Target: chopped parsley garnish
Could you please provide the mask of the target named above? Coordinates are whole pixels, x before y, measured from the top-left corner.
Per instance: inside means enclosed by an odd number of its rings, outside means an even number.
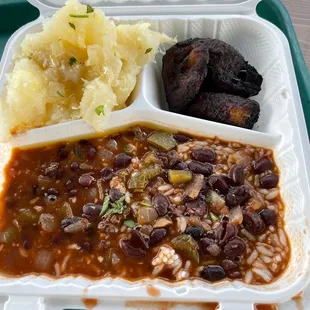
[[[70,22],[69,21],[69,25],[72,29],[76,30],[75,24]]]
[[[69,14],[70,17],[75,18],[88,18],[89,16],[85,14]]]
[[[58,91],[57,90],[57,94],[61,97],[64,97],[64,95]]]
[[[74,65],[77,61],[75,57],[71,57],[68,62],[69,65],[72,66],[73,66],[73,63]]]
[[[153,48],[148,48],[147,50],[146,48],[145,54],[147,54],[151,52]]]
[[[100,114],[105,115],[104,110],[104,106],[103,105],[99,105],[99,106],[95,108],[95,111],[98,116],[100,116]]]
[[[30,60],[31,60],[33,55],[33,53],[31,53],[26,57]]]
[[[108,194],[108,192],[105,196],[103,204],[103,207],[99,215],[102,216],[104,216],[112,214],[122,214],[125,208],[126,208],[126,204],[124,204],[125,196],[123,196],[115,202],[113,203],[110,202],[110,198]]]
[[[89,5],[87,5],[87,13],[93,13],[94,11],[94,9]]]
[[[134,228],[136,225],[133,220],[125,220],[124,223],[124,225],[130,228]]]
[[[112,208],[109,208],[105,214],[105,215],[116,214],[122,214],[126,206],[126,205],[123,204],[124,200],[125,200],[125,196],[122,196],[121,198],[114,203],[110,203],[111,207]]]
[[[107,211],[109,207],[110,199],[109,194],[106,194],[104,198],[103,206],[102,210],[101,210],[99,215],[101,216],[105,214],[106,210]]]

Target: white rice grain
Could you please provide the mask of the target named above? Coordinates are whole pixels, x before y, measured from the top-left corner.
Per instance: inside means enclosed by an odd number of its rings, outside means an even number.
[[[130,192],[127,191],[125,195],[125,201],[126,203],[130,203],[131,201],[131,196]]]
[[[248,232],[247,230],[243,229],[242,228],[241,232],[245,237],[252,241],[255,241],[256,240],[255,236]]]
[[[182,266],[182,262],[183,261],[179,260],[178,264],[173,268],[172,273],[174,275],[177,273]]]
[[[271,237],[272,239],[272,243],[276,246],[280,248],[282,252],[282,246],[279,239],[278,235],[274,234],[272,234]]]
[[[67,264],[71,256],[70,254],[66,256],[65,257],[60,267],[60,269],[63,273],[65,271]]]
[[[165,264],[163,263],[159,265],[158,265],[155,267],[154,268],[152,272],[152,276],[156,276],[161,273],[163,269],[165,266]]]
[[[281,262],[282,260],[281,254],[280,256],[279,254],[274,257],[275,262]]]
[[[173,194],[174,192],[174,188],[172,188],[166,192],[163,193],[164,196],[168,196]]]
[[[191,266],[191,261],[189,260],[187,261],[186,262],[184,268],[184,269],[189,270],[189,269]]]
[[[60,276],[61,272],[60,270],[60,266],[59,263],[55,263],[54,267],[55,271],[55,273],[57,277]]]
[[[260,185],[260,179],[259,175],[255,175],[254,180],[254,185],[255,187],[259,187]]]
[[[265,269],[264,270],[256,268],[253,268],[252,271],[263,279],[267,282],[271,282],[273,278],[273,276],[270,272],[269,270]]]
[[[159,187],[158,188],[159,191],[166,191],[171,189],[172,187],[172,185],[168,184],[164,184],[166,185],[163,185]]]
[[[280,228],[278,233],[281,244],[286,247],[287,246],[287,242],[285,234],[283,230],[281,229]]]
[[[253,278],[253,274],[251,270],[247,271],[247,272],[245,276],[244,281],[249,284],[252,282]]]
[[[264,255],[271,257],[275,254],[270,250],[269,250],[265,247],[261,245],[259,245],[256,247],[258,251]]]
[[[254,267],[256,268],[263,269],[267,269],[266,265],[259,259],[257,259],[253,264]]]
[[[279,191],[278,189],[274,189],[270,191],[265,197],[265,199],[269,200],[273,200],[274,199],[278,196],[279,192]]]
[[[258,255],[258,251],[256,250],[254,250],[247,260],[247,264],[249,265],[253,265],[251,264],[253,263],[256,258],[257,260]]]
[[[272,258],[269,257],[264,255],[260,255],[260,258],[264,263],[269,264],[273,262]]]
[[[266,195],[270,192],[266,189],[258,189],[259,192],[264,195]]]

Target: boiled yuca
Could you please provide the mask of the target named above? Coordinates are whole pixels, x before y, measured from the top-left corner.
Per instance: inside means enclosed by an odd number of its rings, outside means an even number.
[[[105,129],[105,120],[113,110],[122,108],[126,106],[126,101],[135,87],[138,75],[145,64],[154,60],[156,54],[161,43],[175,43],[172,39],[163,34],[150,30],[150,25],[146,23],[139,23],[131,25],[120,25],[116,26],[114,22],[106,17],[102,11],[80,4],[76,0],[71,0],[48,21],[44,24],[41,32],[27,35],[21,45],[21,52],[15,56],[13,70],[8,75],[7,83],[2,92],[0,103],[0,111],[2,120],[0,133],[3,141],[12,134],[19,133],[32,128],[48,125],[75,119],[83,118],[98,131]]]

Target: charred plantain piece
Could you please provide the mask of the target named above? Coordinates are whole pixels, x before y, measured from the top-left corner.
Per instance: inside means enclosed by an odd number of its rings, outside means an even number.
[[[198,95],[189,107],[186,112],[187,115],[222,123],[245,128],[252,129],[258,119],[260,111],[260,106],[256,101],[229,94],[219,93],[209,93],[205,92]]]
[[[263,79],[261,75],[257,72],[255,68],[248,64],[240,53],[230,45],[220,40],[214,39],[205,39],[205,43],[208,47],[209,54],[208,73],[207,77],[204,82],[202,88],[204,91],[226,93],[233,94],[247,98],[248,97],[256,95],[260,92]]]
[[[189,103],[195,98],[199,91],[203,82],[207,76],[209,56],[208,50],[204,39],[199,39],[191,39],[178,43],[170,48],[163,57],[162,77],[165,89],[167,102],[168,102],[170,111],[176,112],[178,113],[184,110]]]

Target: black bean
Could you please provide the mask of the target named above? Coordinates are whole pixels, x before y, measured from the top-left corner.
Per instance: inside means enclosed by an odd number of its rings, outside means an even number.
[[[246,202],[247,202],[250,197],[249,190],[246,186],[242,185],[241,186],[235,187],[230,188],[226,196],[226,203],[229,207],[233,207],[238,205],[242,205]]]
[[[221,251],[222,251],[220,247],[220,246],[215,243],[207,247],[207,253],[212,256],[215,257],[219,255],[220,255]]]
[[[45,176],[52,177],[54,177],[56,174],[60,165],[59,163],[55,162],[51,163],[45,170]]]
[[[91,175],[87,174],[84,174],[79,177],[78,182],[79,184],[85,187],[89,187],[95,180]]]
[[[180,162],[176,164],[173,168],[175,170],[186,170],[188,168],[186,164],[184,162]]]
[[[69,196],[71,197],[75,197],[77,194],[77,190],[75,189],[73,189],[69,191]]]
[[[133,247],[130,243],[130,242],[131,241],[124,238],[119,241],[119,245],[122,250],[127,256],[137,258],[141,258],[145,256],[146,255],[146,251],[144,249],[138,248]]]
[[[107,167],[103,168],[100,172],[100,176],[102,180],[106,182],[111,180],[113,176],[113,169],[109,167]]]
[[[24,249],[29,250],[31,249],[32,245],[31,241],[28,239],[26,239],[23,243],[23,245]]]
[[[198,161],[192,160],[188,165],[188,167],[193,173],[202,174],[205,176],[210,176],[213,172],[213,167],[211,164],[207,163],[202,163]]]
[[[177,164],[181,162],[181,158],[180,155],[174,150],[172,150],[168,152],[162,151],[157,151],[156,154],[162,163],[163,167],[166,169],[170,168],[174,168]]]
[[[68,157],[70,151],[69,150],[68,145],[64,145],[60,147],[58,152],[58,156],[60,159],[64,159]]]
[[[219,244],[221,246],[225,245],[230,240],[235,237],[236,233],[237,235],[237,230],[235,226],[227,221],[222,220],[222,221],[218,227],[216,227],[215,232],[215,238]]]
[[[272,173],[267,175],[266,175],[261,178],[260,179],[260,185],[261,187],[266,189],[275,188],[277,186],[279,179],[278,175]]]
[[[277,217],[277,215],[275,211],[268,209],[263,209],[263,210],[259,212],[259,214],[266,225],[271,225],[275,224]]]
[[[200,240],[202,237],[204,233],[204,229],[202,227],[196,226],[192,226],[188,227],[185,231],[185,234],[189,235],[193,237],[193,239],[198,240]]]
[[[61,227],[64,228],[81,220],[83,219],[80,217],[73,216],[72,218],[66,218],[61,221]]]
[[[164,228],[158,228],[153,230],[150,236],[150,240],[149,242],[150,246],[152,246],[160,242],[165,238],[167,234],[167,230]]]
[[[257,173],[259,174],[264,172],[268,170],[272,170],[273,166],[273,165],[272,161],[268,158],[264,156],[257,160],[253,162],[253,166],[255,173]]]
[[[244,228],[252,234],[255,235],[257,235],[261,233],[265,230],[266,226],[259,214],[254,211],[250,209],[245,209],[243,212],[243,224]]]
[[[118,168],[119,169],[126,168],[131,162],[131,156],[125,153],[121,153],[117,155],[116,156],[114,160],[114,167]]]
[[[115,202],[124,196],[124,194],[120,192],[121,191],[116,188],[111,188],[109,191],[110,200],[111,202]]]
[[[161,194],[156,194],[158,195],[155,195],[152,201],[152,204],[155,209],[157,212],[159,216],[163,216],[167,214],[169,207],[170,204],[168,198],[165,196]]]
[[[213,190],[217,191],[221,194],[225,196],[229,189],[229,187],[225,180],[222,176],[214,176],[216,175],[209,177],[208,182],[208,183]]]
[[[231,179],[235,185],[242,185],[244,181],[244,169],[242,165],[238,164],[235,164],[230,170],[229,175]]]
[[[202,201],[197,199],[197,200],[190,201],[185,204],[186,208],[186,212],[191,215],[204,216],[207,212],[207,207],[205,201]]]
[[[228,242],[226,246],[224,248],[224,254],[229,257],[234,257],[242,255],[246,249],[246,245],[244,241],[243,240],[239,238],[235,238]]]
[[[216,265],[207,265],[209,266],[205,266],[203,270],[202,270],[200,274],[203,279],[213,282],[213,281],[217,281],[225,278],[225,273],[224,269],[220,266]]]
[[[226,274],[229,278],[233,278],[233,279],[242,277],[241,276],[241,273],[240,273],[238,264],[231,260],[227,259],[224,259],[221,264],[224,269]]]
[[[96,148],[95,147],[91,147],[88,151],[88,153],[87,154],[89,159],[93,159],[95,156],[97,152]]]
[[[57,189],[53,188],[49,188],[47,191],[47,194],[50,195],[55,195],[55,196],[59,195],[59,193]]]
[[[214,150],[209,148],[201,148],[199,149],[194,149],[192,152],[192,156],[195,160],[205,163],[203,162],[207,162],[211,163],[215,161],[216,156]]]
[[[88,216],[99,216],[100,213],[102,209],[102,204],[88,203],[83,206],[83,214],[87,215]]]
[[[78,162],[72,162],[70,166],[71,170],[75,172],[76,171],[79,169],[80,165]]]
[[[57,196],[55,195],[48,195],[47,198],[48,202],[51,203],[55,202],[57,200]]]
[[[192,139],[188,136],[183,134],[176,134],[172,136],[174,137],[174,139],[179,143],[184,143],[189,141]]]
[[[205,237],[200,240],[199,245],[201,250],[204,254],[208,254],[208,250],[207,250],[209,246],[215,243],[216,242],[212,239],[214,238],[212,238]]]

